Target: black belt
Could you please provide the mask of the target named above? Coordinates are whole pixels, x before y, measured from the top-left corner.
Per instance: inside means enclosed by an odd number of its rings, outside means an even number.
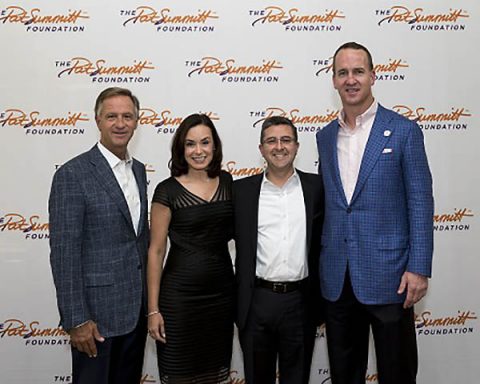
[[[265,280],[257,277],[255,279],[255,286],[269,289],[276,293],[288,293],[299,289],[306,283],[307,279],[297,281],[289,282],[277,282]]]

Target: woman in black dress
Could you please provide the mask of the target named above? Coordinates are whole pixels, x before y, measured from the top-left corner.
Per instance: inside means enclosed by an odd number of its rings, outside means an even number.
[[[160,379],[162,384],[186,383],[213,384],[228,382],[232,349],[234,298],[234,280],[232,264],[228,249],[228,241],[233,237],[232,176],[221,170],[222,150],[221,142],[212,121],[205,115],[194,114],[189,116],[181,123],[174,136],[172,144],[171,177],[158,184],[153,197],[151,211],[151,243],[148,255],[147,279],[148,289],[148,332],[156,341]],[[164,266],[164,261],[167,245],[167,235],[170,241],[170,249]]]

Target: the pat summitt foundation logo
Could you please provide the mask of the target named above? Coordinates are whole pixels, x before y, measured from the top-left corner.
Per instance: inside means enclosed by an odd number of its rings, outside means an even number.
[[[394,4],[388,8],[378,9],[374,11],[378,19],[377,23],[379,27],[385,27],[392,24],[401,24],[405,26],[411,31],[461,31],[465,30],[467,20],[470,16],[469,12],[462,8],[453,6],[448,9],[437,10],[427,9],[423,7],[409,7],[402,4]],[[423,1],[418,3],[423,5]]]
[[[27,216],[17,212],[9,212],[0,214],[0,234],[10,232],[19,233],[24,235],[25,239],[32,240],[49,239],[49,223],[43,220],[40,215],[36,214]]]
[[[461,231],[470,231],[471,220],[474,216],[473,211],[467,208],[455,208],[451,211],[436,213],[433,220],[434,222],[434,230],[438,232]]]
[[[174,134],[180,124],[186,116],[177,113],[170,108],[162,109],[156,109],[148,107],[140,108],[139,115],[139,125],[149,128],[153,127],[157,134]],[[211,111],[205,112],[198,112],[206,115],[213,121],[219,121],[220,119],[217,113]]]
[[[147,59],[135,59],[131,61],[113,64],[108,60],[104,58],[92,58],[77,56],[68,59],[63,59],[55,60],[54,64],[57,71],[57,78],[68,78],[74,76],[84,76],[89,77],[92,83],[115,84],[134,83],[150,83],[151,80],[150,75],[152,70],[155,70],[155,67],[151,61]]]
[[[458,310],[456,314],[440,315],[430,310],[426,310],[421,313],[415,315],[415,322],[418,335],[444,336],[449,335],[462,335],[474,333],[478,327],[477,322],[478,318],[474,310],[468,309],[470,310]]]
[[[416,121],[422,130],[427,131],[439,132],[452,131],[464,131],[468,129],[468,124],[472,116],[469,110],[463,106],[454,106],[449,109],[451,110],[433,110],[424,106],[413,106],[402,104],[398,104],[391,107],[394,111],[406,117],[411,120]]]
[[[262,173],[265,169],[265,167],[254,166],[246,167],[238,164],[242,164],[237,160],[228,160],[222,164],[222,169],[230,173],[234,178],[240,178],[254,175]]]
[[[123,27],[132,27],[142,25],[152,26],[157,32],[170,33],[174,32],[181,33],[197,33],[214,32],[216,27],[215,24],[220,17],[214,9],[201,9],[189,12],[179,12],[167,7],[157,9],[151,6],[145,5],[140,5],[133,9],[120,9],[120,15],[123,19]]]
[[[313,12],[307,12],[296,7],[286,8],[276,5],[270,5],[263,8],[257,9],[249,9],[248,11],[251,22],[251,26],[256,28],[270,24],[281,26],[285,31],[296,32],[338,32],[342,30],[343,23],[346,17],[343,11],[339,9],[326,9]]]
[[[334,109],[328,109],[321,113],[308,113],[297,107],[292,107],[288,108],[276,106],[269,106],[257,110],[249,111],[249,117],[253,119],[252,127],[256,128],[261,126],[264,120],[273,116],[279,116],[289,118],[297,128],[298,133],[316,132],[322,129],[326,125],[337,118],[340,110]]]
[[[243,62],[235,58],[223,58],[212,56],[205,56],[200,59],[185,60],[185,66],[189,69],[187,74],[189,78],[204,76],[212,76],[218,78],[223,83],[235,84],[244,83],[252,84],[259,83],[275,83],[279,81],[281,72],[284,68],[279,60],[270,58],[266,58],[252,62]]]
[[[73,378],[71,374],[55,374],[53,377],[52,382],[55,383],[68,384],[72,384]],[[155,379],[155,376],[148,373],[142,373],[141,377],[140,378],[139,384],[155,384],[159,382]]]
[[[407,60],[401,57],[397,57],[393,58],[390,58],[374,65],[375,77],[377,81],[405,81],[407,72],[410,68],[410,65]],[[328,58],[313,59],[312,61],[316,76],[328,75],[333,76],[333,56]]]
[[[35,320],[28,322],[12,317],[0,322],[0,340],[7,338],[18,338],[24,341],[26,346],[51,346],[70,345],[70,339],[68,335],[60,326],[52,327],[42,325],[40,321]]]
[[[24,26],[26,32],[41,33],[61,33],[68,32],[73,33],[85,31],[85,21],[91,18],[87,11],[81,8],[60,10],[53,12],[49,11],[45,11],[38,7],[28,8],[17,5],[10,5],[4,8],[0,8],[0,25],[11,24],[19,24]]]
[[[0,113],[0,128],[5,127],[14,127],[23,129],[25,135],[52,135],[56,136],[61,135],[81,135],[85,133],[85,128],[83,124],[90,121],[86,113],[78,111],[52,115],[41,111],[37,109],[28,111],[18,108],[9,108]]]

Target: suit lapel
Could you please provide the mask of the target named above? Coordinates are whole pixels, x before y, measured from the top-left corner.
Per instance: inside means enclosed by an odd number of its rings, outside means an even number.
[[[377,113],[366,145],[361,164],[358,177],[353,196],[352,195],[351,203],[353,203],[357,196],[358,196],[364,185],[387,143],[390,139],[393,128],[389,126],[383,107],[382,108],[379,104]]]
[[[340,175],[338,159],[338,153],[337,146],[339,123],[338,125],[338,118],[335,122],[334,130],[333,128],[329,133],[329,136],[327,136],[327,145],[323,148],[330,148],[333,150],[330,152],[332,156],[329,160],[327,165],[331,168],[329,173],[333,175],[334,182],[342,197],[342,201],[346,207],[347,206],[347,202],[343,186]]]
[[[132,168],[134,175],[136,181],[138,186],[141,206],[140,207],[140,214],[138,232],[137,236],[141,236],[140,235],[144,229],[145,230],[143,223],[145,222],[145,216],[148,209],[144,209],[147,205],[146,194],[142,192],[145,191],[146,187],[143,176],[144,172],[144,165],[134,160],[133,161]]]
[[[116,204],[132,229],[134,229],[128,206],[123,193],[116,179],[114,174],[107,161],[95,145],[90,152],[90,160],[94,168],[94,174],[98,181]]]
[[[248,195],[246,201],[249,202],[248,206],[244,208],[249,210],[249,217],[251,218],[251,222],[249,224],[249,237],[251,240],[250,247],[251,253],[254,259],[254,265],[256,265],[257,248],[258,240],[258,224],[259,202],[260,193],[261,185],[263,178],[263,173],[255,177],[251,178],[250,182],[250,186],[247,191]]]
[[[307,236],[306,240],[307,244],[307,252],[310,248],[311,234],[311,230],[313,219],[313,200],[314,202],[313,190],[303,172],[296,170],[299,176],[302,188],[304,200],[306,216],[306,232]]]

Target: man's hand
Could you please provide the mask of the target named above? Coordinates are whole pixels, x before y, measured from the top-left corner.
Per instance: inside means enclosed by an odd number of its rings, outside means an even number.
[[[404,293],[405,289],[407,289],[407,295],[405,301],[403,305],[404,308],[409,308],[422,299],[426,294],[428,286],[428,278],[425,276],[410,272],[405,272],[402,276],[400,284],[397,293],[400,294]]]
[[[72,346],[82,352],[86,353],[90,357],[97,357],[97,350],[95,341],[103,342],[105,340],[100,334],[97,328],[96,323],[92,321],[88,321],[88,322],[78,327],[70,329],[69,332],[70,337]]]

